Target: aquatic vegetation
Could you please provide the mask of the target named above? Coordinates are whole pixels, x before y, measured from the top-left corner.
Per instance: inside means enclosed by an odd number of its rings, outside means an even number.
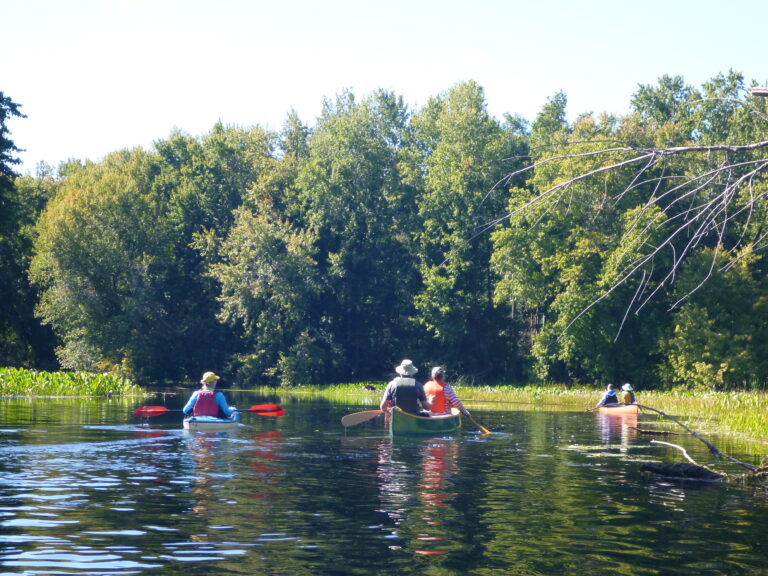
[[[764,414],[768,413],[768,394],[761,392],[716,392],[699,390],[679,389],[670,391],[636,391],[638,403],[661,410],[685,422],[700,433],[713,434],[723,434],[768,443],[768,431],[764,423]],[[602,389],[595,387],[568,387],[560,385],[531,384],[524,386],[454,386],[455,391],[469,409],[529,411],[583,411],[594,406],[601,396]],[[339,384],[326,387],[304,387],[293,389],[263,388],[264,396],[286,397],[295,402],[308,401],[324,401],[341,404],[378,406],[385,386],[385,382]]]
[[[80,371],[70,372],[51,372],[31,370],[20,368],[0,368],[0,396],[110,396],[114,395],[127,396],[144,396],[148,394],[144,389],[125,378],[107,373],[103,374]]]

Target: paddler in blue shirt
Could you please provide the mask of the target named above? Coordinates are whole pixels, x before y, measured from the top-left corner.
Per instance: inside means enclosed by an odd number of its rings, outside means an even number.
[[[184,414],[189,415],[191,410],[193,416],[209,416],[230,418],[236,413],[228,404],[222,392],[214,390],[220,377],[212,372],[205,372],[201,379],[201,389],[194,392],[189,399],[183,409]]]
[[[601,399],[595,407],[596,408],[603,406],[611,405],[615,405],[619,403],[618,398],[614,390],[612,384],[607,384],[605,392]]]

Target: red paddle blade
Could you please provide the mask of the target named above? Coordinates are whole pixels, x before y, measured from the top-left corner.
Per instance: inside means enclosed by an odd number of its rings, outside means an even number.
[[[279,405],[260,405],[256,406],[252,406],[247,412],[252,412],[262,416],[276,417],[283,416],[285,412]]]
[[[134,411],[134,415],[138,417],[149,417],[156,416],[170,412],[170,409],[163,406],[144,406],[138,408]]]
[[[247,411],[252,412],[265,412],[282,411],[282,406],[275,404],[257,404],[259,405],[254,405],[250,407]]]

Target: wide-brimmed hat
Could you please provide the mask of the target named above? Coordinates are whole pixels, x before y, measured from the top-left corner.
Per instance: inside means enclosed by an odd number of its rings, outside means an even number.
[[[408,359],[404,359],[399,366],[395,367],[395,371],[399,374],[403,376],[410,376],[415,374],[418,372],[418,368],[413,365],[412,361]]]
[[[628,383],[626,383],[622,386],[622,390],[628,391],[632,391],[633,390],[632,386]]]
[[[201,379],[201,383],[209,385],[214,384],[221,378],[214,373],[209,371],[204,373]]]

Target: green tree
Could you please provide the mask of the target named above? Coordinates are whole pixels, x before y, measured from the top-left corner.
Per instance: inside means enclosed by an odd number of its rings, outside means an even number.
[[[164,269],[172,256],[172,235],[160,220],[148,185],[153,167],[151,156],[140,151],[112,153],[101,163],[81,166],[72,163],[64,168],[65,182],[39,221],[31,278],[43,290],[38,312],[43,321],[53,327],[63,343],[56,352],[64,368],[100,370],[119,368],[144,375],[162,361],[163,341],[171,337],[174,329],[158,297]]]
[[[534,372],[540,378],[562,380],[631,379],[637,383],[647,379],[644,363],[655,348],[654,331],[646,329],[626,313],[626,304],[640,284],[621,280],[624,272],[634,259],[642,258],[646,249],[635,232],[657,224],[657,217],[652,211],[642,212],[635,209],[644,202],[644,187],[637,186],[629,193],[621,194],[633,179],[632,169],[612,169],[606,177],[600,173],[607,160],[599,154],[606,140],[615,140],[632,131],[621,125],[611,116],[582,115],[572,126],[561,126],[560,131],[549,133],[539,130],[538,137],[553,143],[538,152],[529,182],[533,190],[513,188],[509,209],[512,215],[508,225],[493,234],[494,250],[492,265],[500,277],[494,291],[497,301],[508,303],[525,320]],[[656,310],[648,310],[651,326],[657,327]],[[608,162],[618,162],[625,152],[619,151]],[[582,174],[597,174],[589,178],[575,178]],[[567,186],[567,192],[561,193],[560,186]]]
[[[674,385],[701,387],[711,390],[748,389],[754,387],[764,388],[768,382],[768,359],[765,352],[768,347],[768,278],[763,256],[752,253],[749,249],[731,259],[721,251],[715,256],[708,248],[688,259],[674,290],[680,297],[689,294],[674,318],[674,330],[660,347],[666,357],[661,372],[664,380]]]
[[[632,96],[631,103],[632,109],[638,114],[640,123],[647,125],[650,129],[648,133],[653,135],[655,144],[659,146],[673,146],[688,143],[695,135],[696,124],[693,112],[695,103],[700,101],[701,97],[697,90],[685,84],[683,77],[663,75],[659,80],[657,85],[640,85],[636,93]]]
[[[4,196],[2,211],[3,226],[0,235],[0,299],[3,303],[0,319],[0,364],[7,366],[23,366],[55,369],[54,338],[50,329],[41,325],[36,318],[34,312],[38,295],[29,282],[28,271],[32,256],[36,221],[60,183],[50,178],[35,178],[25,176],[17,178]]]
[[[13,166],[20,164],[21,160],[14,155],[21,151],[10,138],[10,130],[7,125],[8,120],[15,117],[22,118],[27,118],[21,111],[21,105],[12,101],[12,99],[0,91],[0,187],[0,192],[3,192],[12,186],[12,180],[17,174],[13,168]]]
[[[240,335],[242,353],[235,354],[236,369],[242,379],[254,383],[279,383],[286,385],[318,384],[325,374],[321,347],[317,345],[318,335],[313,323],[313,312],[319,285],[316,264],[313,258],[314,245],[311,234],[294,230],[288,222],[266,213],[256,214],[245,208],[237,212],[236,223],[217,251],[217,261],[210,266],[210,273],[221,286],[219,319]]]
[[[567,107],[567,95],[563,92],[557,92],[554,96],[550,97],[537,116],[532,126],[531,135],[531,143],[535,156],[548,153],[541,148],[566,138],[570,130],[566,115]]]
[[[246,130],[216,126],[210,134],[198,139],[177,133],[156,145],[156,153],[138,150],[115,152],[99,163],[71,164],[63,168],[65,183],[40,220],[31,275],[43,292],[38,312],[62,340],[57,354],[65,367],[121,370],[154,381],[188,376],[222,363],[234,340],[229,330],[216,319],[218,284],[206,274],[204,258],[193,245],[193,237],[208,230],[225,237],[234,222],[233,211],[241,204],[244,191],[257,179],[272,150],[274,136],[261,129]]]
[[[311,232],[316,238],[318,272],[324,283],[318,306],[323,315],[317,333],[323,336],[320,343],[337,364],[337,378],[361,378],[382,372],[392,361],[403,335],[416,332],[409,324],[409,294],[416,279],[416,269],[407,249],[413,213],[396,211],[395,207],[408,206],[400,187],[399,145],[407,128],[408,111],[400,98],[384,91],[378,91],[358,103],[352,93],[346,92],[332,101],[325,101],[323,112],[309,139],[309,152],[298,173],[292,217],[295,223]]]
[[[20,150],[11,139],[7,121],[14,117],[25,118],[21,111],[21,106],[0,92],[0,300],[3,304],[0,313],[0,365],[15,366],[19,365],[52,367],[52,334],[40,326],[34,317],[35,294],[26,276],[31,256],[34,223],[57,184],[50,179],[36,181],[29,177],[18,178],[13,167],[21,162],[16,156]]]
[[[506,345],[499,339],[503,326],[504,311],[495,309],[492,296],[495,279],[490,268],[491,243],[487,231],[488,224],[501,210],[504,200],[502,163],[515,152],[513,135],[488,113],[482,88],[472,81],[455,86],[444,95],[432,99],[413,119],[415,150],[411,155],[418,161],[422,192],[417,199],[421,228],[418,232],[418,257],[424,285],[415,298],[420,321],[441,344],[440,356],[457,369],[470,373],[487,375],[499,370],[499,360],[507,355]]]
[[[540,375],[567,378],[647,378],[666,351],[649,346],[654,340],[681,343],[666,336],[674,325],[676,308],[699,289],[696,283],[679,283],[691,292],[673,294],[667,289],[681,277],[681,265],[686,259],[707,253],[712,259],[708,269],[719,269],[718,253],[734,253],[739,246],[764,245],[764,142],[755,142],[764,123],[764,104],[735,99],[744,88],[739,76],[719,76],[703,87],[707,98],[685,85],[681,78],[663,78],[657,87],[642,86],[633,99],[633,113],[619,120],[593,122],[586,115],[560,132],[533,131],[548,146],[535,148],[534,162],[529,169],[533,191],[515,190],[509,207],[510,227],[496,235],[495,268],[503,278],[497,287],[497,297],[514,303],[539,319],[533,329],[532,351]],[[539,126],[558,125],[550,121]]]

